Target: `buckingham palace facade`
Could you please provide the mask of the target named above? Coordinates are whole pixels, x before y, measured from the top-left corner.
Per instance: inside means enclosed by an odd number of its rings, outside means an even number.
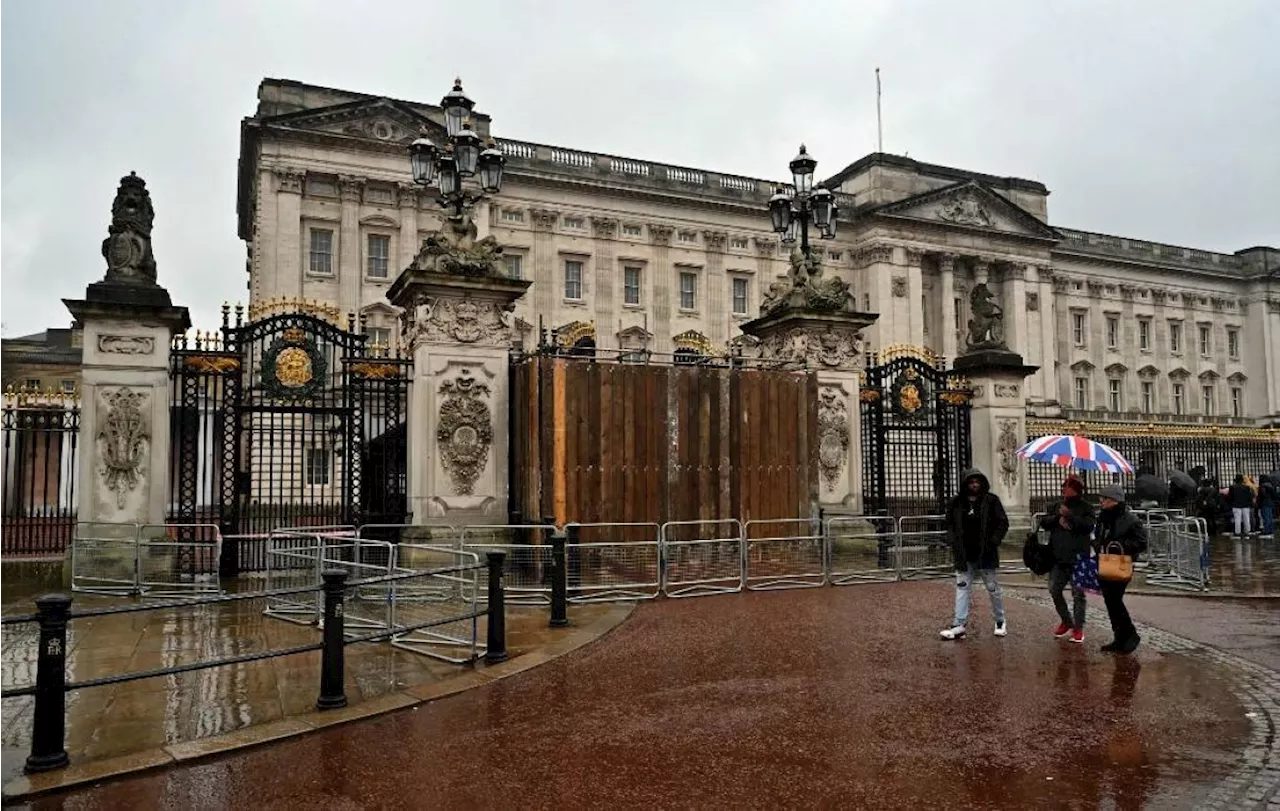
[[[867,336],[870,352],[911,346],[949,359],[964,349],[970,289],[984,281],[1003,309],[1008,344],[1039,370],[1027,381],[1027,406],[1032,417],[1203,426],[1232,431],[1280,425],[1280,250],[1263,246],[1221,253],[1066,228],[1050,218],[1047,187],[1038,182],[933,165],[876,152],[825,178],[840,204],[837,238],[820,242],[825,272],[845,278],[863,310],[880,314]],[[722,351],[758,313],[762,294],[787,273],[788,248],[771,229],[766,206],[777,182],[515,140],[516,122],[492,133],[507,160],[503,190],[477,209],[477,227],[500,241],[509,273],[534,282],[515,312],[522,341],[529,348],[543,335],[591,338],[600,349]],[[242,122],[238,186],[238,232],[247,245],[250,305],[265,309],[280,301],[311,301],[360,315],[372,341],[395,346],[398,317],[385,292],[442,219],[432,194],[410,184],[406,145],[422,130],[443,134],[443,112],[434,106],[268,78],[260,85],[258,110]],[[491,136],[489,116],[476,112],[472,123],[483,139]]]

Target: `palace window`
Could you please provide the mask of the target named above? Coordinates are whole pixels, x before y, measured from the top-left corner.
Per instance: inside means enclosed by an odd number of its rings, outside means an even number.
[[[622,227],[622,231],[625,236],[631,236],[638,237],[642,235],[642,228],[640,225],[632,224],[624,224]]]
[[[1176,416],[1185,414],[1185,404],[1184,385],[1179,383],[1172,384],[1172,398],[1173,412]]]
[[[680,231],[678,235],[678,241],[685,243],[697,243],[697,234],[693,231]]]
[[[1202,412],[1206,415],[1212,415],[1216,412],[1215,403],[1215,391],[1213,385],[1207,385],[1202,387]]]
[[[1144,413],[1149,414],[1154,413],[1154,384],[1148,380],[1141,383],[1141,395],[1142,409]]]
[[[564,228],[572,230],[584,230],[585,226],[585,222],[582,217],[570,216],[566,216],[563,220]]]
[[[1086,342],[1086,314],[1082,312],[1072,312],[1072,331],[1073,341],[1076,346],[1084,346]]]
[[[1228,328],[1226,333],[1227,337],[1228,354],[1231,359],[1239,359],[1239,330],[1235,328]]]
[[[740,277],[732,278],[732,312],[737,315],[746,315],[748,306],[748,280]]]
[[[26,379],[23,385],[23,389],[27,391],[38,391],[41,386],[41,380],[37,378]]]
[[[964,305],[964,301],[962,297],[956,297],[954,300],[954,329],[958,332],[962,329],[962,325]]]
[[[683,310],[695,310],[697,301],[697,277],[695,273],[689,272],[681,272],[679,276],[679,284],[680,308]]]
[[[367,272],[368,277],[383,279],[387,278],[390,247],[390,237],[386,235],[374,234],[368,234],[368,243]]]
[[[305,461],[306,471],[306,484],[314,486],[321,486],[328,485],[330,481],[330,451],[325,448],[307,448]]]
[[[393,202],[393,194],[391,189],[387,187],[374,185],[367,185],[364,191],[365,201],[372,204],[389,204]]]
[[[635,266],[626,266],[624,269],[624,304],[631,305],[637,305],[641,304],[641,290],[642,268]]]
[[[501,213],[501,220],[505,222],[518,223],[524,222],[524,214],[522,210],[516,209],[503,209]]]
[[[829,259],[833,261],[841,261],[843,256],[843,251],[829,251],[828,254]]]
[[[927,314],[928,312],[928,298],[927,294],[922,294],[920,304],[921,308],[921,312]],[[930,331],[929,326],[930,318],[926,317],[923,320],[923,334],[928,335]]]
[[[508,278],[513,279],[522,279],[522,255],[518,254],[505,254],[503,260]]]
[[[1236,417],[1240,417],[1244,416],[1243,409],[1243,389],[1240,387],[1233,387],[1230,389],[1231,403],[1231,416]]]
[[[312,274],[333,275],[333,231],[328,229],[311,228],[310,233],[309,270]]]
[[[1106,316],[1106,335],[1107,347],[1110,349],[1117,349],[1119,344],[1119,318],[1116,316]]]
[[[311,177],[307,179],[306,190],[309,195],[328,196],[332,197],[337,195],[337,189],[336,184],[332,181],[327,179]]]
[[[1088,379],[1084,377],[1077,377],[1074,381],[1074,385],[1075,405],[1077,409],[1084,410],[1088,408]]]
[[[570,260],[565,262],[565,288],[564,292],[565,298],[573,300],[582,300],[582,261]]]
[[[388,348],[390,345],[390,332],[389,328],[381,327],[370,327],[366,326],[363,330],[363,333],[367,338],[366,346],[371,348],[375,347],[382,348]]]
[[[1205,324],[1201,324],[1198,328],[1199,348],[1200,354],[1206,357],[1210,355],[1211,345],[1211,329],[1209,325]]]
[[[738,250],[746,250],[748,247],[748,239],[744,237],[735,237],[730,240],[730,248]]]
[[[1169,342],[1170,352],[1175,353],[1181,353],[1182,335],[1182,324],[1178,322],[1170,322],[1169,327]]]
[[[64,394],[73,394],[76,389],[76,381],[73,379],[62,379],[59,384],[60,391]]]
[[[1143,351],[1150,351],[1151,347],[1151,319],[1138,319],[1138,337],[1139,349]]]
[[[1110,379],[1108,382],[1108,405],[1110,410],[1114,413],[1118,413],[1122,411],[1122,392],[1121,387],[1122,381],[1117,379]]]

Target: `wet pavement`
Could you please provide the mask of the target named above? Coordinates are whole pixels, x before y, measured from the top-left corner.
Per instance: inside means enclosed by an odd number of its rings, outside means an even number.
[[[595,643],[516,676],[416,708],[271,745],[32,802],[34,809],[553,808],[825,807],[830,808],[1238,808],[1246,797],[1270,791],[1258,776],[1273,769],[1280,675],[1170,634],[1156,632],[1134,657],[1112,657],[1098,651],[1107,634],[1094,634],[1080,647],[1050,638],[1054,615],[1043,604],[1010,598],[1010,637],[993,638],[985,597],[978,595],[970,638],[953,644],[937,640],[937,631],[951,614],[953,590],[945,581],[736,595],[643,603],[626,623]]]
[[[1215,536],[1210,543],[1209,566],[1210,587],[1212,591],[1252,596],[1271,596],[1280,597],[1280,539],[1255,536],[1243,539],[1236,539],[1229,536]]]
[[[320,655],[318,651],[68,692],[66,748],[73,763],[80,764],[211,737],[312,712],[319,692]],[[188,608],[76,619],[68,625],[67,679],[76,681],[319,642],[318,629],[263,615],[263,601],[247,601]],[[395,648],[386,643],[362,643],[346,648],[346,693],[351,706],[409,688],[461,678],[472,672],[470,668]],[[30,748],[33,696],[3,700],[3,778],[5,782],[19,775]],[[5,628],[2,645],[3,683],[7,687],[34,683],[36,625],[27,624]],[[538,649],[557,636],[547,628],[546,608],[522,608],[508,607],[508,651],[514,657]],[[76,595],[74,608],[85,609],[120,604],[120,599]],[[31,612],[29,601],[6,602],[4,614]],[[579,616],[586,619],[606,610],[604,606],[582,608]],[[478,621],[479,641],[483,643],[487,623]]]

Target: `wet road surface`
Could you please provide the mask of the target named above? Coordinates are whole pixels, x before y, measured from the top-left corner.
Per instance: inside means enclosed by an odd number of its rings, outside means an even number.
[[[1099,652],[1104,632],[1077,646],[1051,639],[1052,612],[1017,599],[1008,600],[1011,636],[993,638],[985,595],[977,595],[971,637],[959,643],[941,642],[936,633],[950,615],[953,590],[947,583],[915,583],[724,596],[643,604],[626,624],[590,646],[523,674],[425,706],[274,745],[31,803],[34,809],[283,809],[828,807],[833,808],[1195,808],[1236,761],[1249,727],[1224,670],[1174,654],[1144,650],[1127,660]]]

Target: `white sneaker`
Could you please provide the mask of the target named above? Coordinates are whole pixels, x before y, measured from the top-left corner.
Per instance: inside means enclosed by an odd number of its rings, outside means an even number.
[[[939,633],[943,639],[950,640],[954,640],[965,636],[966,631],[965,627],[961,625],[959,625],[945,629]]]
[[[1004,637],[1008,634],[1007,623],[996,623],[993,634],[998,637]]]

